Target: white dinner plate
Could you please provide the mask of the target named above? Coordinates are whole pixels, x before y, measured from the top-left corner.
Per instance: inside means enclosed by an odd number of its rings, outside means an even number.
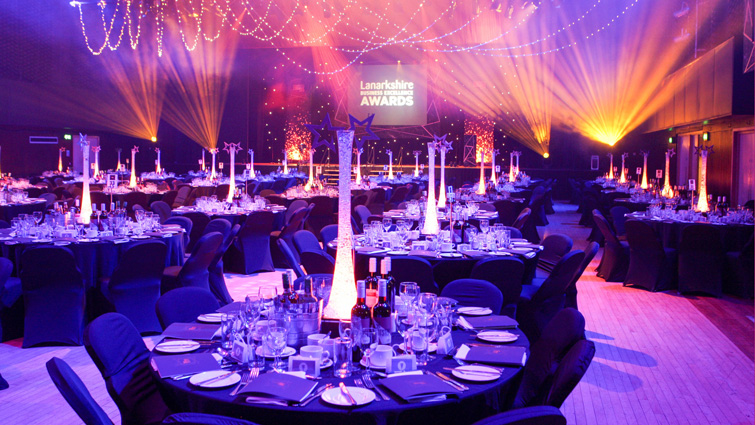
[[[457,309],[458,313],[471,316],[483,316],[492,314],[494,312],[490,308],[482,307],[460,307]]]
[[[497,330],[488,330],[486,331],[482,331],[477,333],[477,338],[484,341],[488,342],[499,343],[508,343],[516,341],[518,339],[518,335],[507,331]]]
[[[261,346],[257,348],[256,353],[257,355],[261,355],[269,359],[274,357],[274,355],[266,350],[265,349],[263,353],[263,347]],[[292,347],[286,347],[283,351],[281,355],[281,357],[288,357],[292,355],[296,354],[296,349]]]
[[[459,258],[463,257],[463,254],[454,252],[444,252],[440,253],[440,256],[446,258]]]
[[[134,235],[130,237],[133,239],[147,239],[151,237],[147,235],[146,235]]]
[[[512,256],[512,254],[507,252],[494,251],[490,254],[497,256]]]
[[[221,319],[222,313],[210,313],[208,314],[203,314],[198,316],[197,319],[198,321],[206,323],[221,323]]]
[[[54,244],[56,246],[66,246],[71,244],[71,242],[69,241],[55,241]]]
[[[452,370],[451,372],[455,377],[469,381],[480,382],[488,382],[497,380],[501,375],[501,371],[495,368],[479,365],[463,365],[465,366],[460,366]]]
[[[514,242],[525,242],[529,243],[530,242],[526,239],[522,238],[512,238],[509,240],[513,243]]]
[[[197,350],[201,346],[198,342],[190,340],[169,340],[160,343],[154,347],[158,352],[174,354],[179,353],[186,353],[191,352]]]
[[[192,376],[190,379],[190,384],[203,388],[222,388],[231,386],[237,384],[240,380],[240,375],[237,373],[232,373],[225,370],[213,371],[203,372]],[[215,379],[215,378],[223,377],[220,379]]]
[[[392,250],[387,252],[388,255],[403,256],[408,255],[409,253],[409,251],[396,251]]]
[[[437,351],[437,343],[430,343],[429,348],[429,353],[433,353]],[[401,343],[400,345],[399,343],[399,349],[402,351],[406,352],[405,345],[405,343]]]
[[[324,402],[334,405],[341,406],[360,406],[365,405],[375,400],[375,394],[370,390],[365,388],[361,388],[350,386],[346,386],[348,391],[354,399],[357,405],[352,405],[346,396],[342,394],[341,389],[337,387],[327,390],[322,393],[321,398]]]
[[[372,363],[371,362],[370,367],[372,369],[384,370],[386,366],[386,364],[382,364]],[[360,365],[364,366],[366,368],[368,367],[367,363],[367,359],[363,357],[360,361]]]

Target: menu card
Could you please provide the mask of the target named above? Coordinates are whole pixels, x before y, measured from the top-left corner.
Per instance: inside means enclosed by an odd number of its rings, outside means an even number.
[[[426,374],[416,375],[411,373],[406,375],[394,376],[381,380],[381,383],[392,392],[407,402],[419,401],[431,396],[450,394],[458,394],[460,391],[451,386],[436,376]]]
[[[522,346],[477,346],[471,347],[464,344],[457,350],[456,358],[470,362],[475,362],[491,364],[521,367],[525,365],[527,358],[527,348]]]
[[[163,331],[162,336],[164,338],[191,339],[192,340],[211,340],[215,334],[219,329],[219,325],[215,324],[182,323],[181,323],[176,322],[171,324]]]
[[[465,317],[466,321],[475,329],[512,329],[518,327],[518,322],[511,317],[498,315],[489,315],[487,316]]]
[[[153,356],[151,360],[152,367],[158,372],[161,378],[171,377],[180,375],[191,374],[221,369],[219,363],[211,353],[194,353],[190,354],[173,355],[159,356]]]
[[[245,386],[239,393],[248,394],[253,394],[283,400],[290,402],[300,402],[310,394],[318,383],[288,374],[274,373],[266,373],[261,375]]]

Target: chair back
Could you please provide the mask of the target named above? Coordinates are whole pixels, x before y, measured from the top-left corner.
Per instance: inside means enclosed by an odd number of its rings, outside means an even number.
[[[489,308],[496,314],[501,311],[504,297],[500,289],[488,281],[476,279],[457,279],[447,284],[442,290],[440,296],[452,298],[458,301],[460,305],[464,306],[479,307],[485,307]]]
[[[683,228],[679,245],[678,256],[679,260],[678,267],[679,279],[678,284],[679,292],[703,292],[716,296],[720,296],[722,291],[722,282],[723,264],[725,260],[725,252],[720,231],[717,226],[708,224],[693,224]]]
[[[106,296],[115,306],[116,311],[128,317],[140,333],[149,332],[160,332],[160,327],[155,312],[155,304],[160,295],[160,283],[166,260],[167,246],[160,241],[145,241],[133,245],[125,251],[106,286]]]
[[[184,245],[187,246],[190,240],[190,236],[192,231],[193,223],[189,218],[181,216],[172,216],[164,221],[162,224],[176,224],[180,226],[184,229]]]
[[[129,206],[133,207],[135,205],[140,205],[142,208],[147,209],[149,205],[149,197],[146,193],[140,192],[131,192],[127,193],[124,197],[124,202],[127,202]]]
[[[211,218],[206,214],[202,212],[188,212],[182,215],[184,217],[190,219],[192,223],[192,226],[188,244],[186,248],[186,252],[192,252],[200,237],[205,234],[204,230],[211,220]]]
[[[286,207],[287,203],[287,202],[286,198],[282,197],[283,196],[272,194],[274,195],[269,195],[265,196],[265,198],[270,204],[282,206]]]
[[[293,238],[294,246],[299,254],[300,256],[304,251],[320,252],[324,252],[315,234],[307,230],[299,230],[293,234]]]
[[[223,218],[215,218],[210,221],[205,228],[202,235],[205,235],[209,233],[216,232],[221,233],[225,242],[230,232],[232,227],[231,222]]]
[[[216,296],[219,302],[224,305],[234,302],[225,284],[223,257],[233,243],[234,239],[239,233],[241,226],[240,224],[235,224],[221,245],[213,260],[208,268],[210,289],[212,293]]]
[[[155,201],[150,204],[151,210],[159,216],[161,224],[171,217],[171,208],[169,204],[163,201]]]
[[[551,388],[554,374],[560,362],[577,342],[584,339],[585,323],[584,317],[576,310],[568,308],[559,311],[545,327],[539,339],[532,344],[530,355],[524,369],[521,383],[514,401],[514,408],[518,408],[539,405],[544,405]]]
[[[26,249],[21,256],[21,278],[24,303],[24,333],[23,348],[45,343],[56,343],[66,345],[81,345],[84,320],[85,290],[82,275],[77,266],[73,253],[68,248],[51,246],[41,246]]]
[[[553,263],[557,262],[572,249],[573,243],[572,239],[569,236],[561,234],[550,234],[543,239],[541,243],[543,247],[543,250],[540,254],[539,259],[545,261]]]
[[[99,208],[100,204],[110,205],[110,196],[100,191],[90,191],[90,198],[91,204],[95,207]]]
[[[524,208],[517,217],[512,225],[512,227],[513,227],[521,231],[525,223],[528,219],[532,211],[528,208]]]
[[[625,224],[627,220],[626,216],[630,211],[627,207],[621,206],[613,206],[609,211],[613,221],[614,227],[617,235],[621,236],[626,233],[625,228]]]
[[[164,193],[162,198],[161,201],[166,203],[169,207],[170,208],[172,208],[172,206],[175,201],[177,194],[177,190],[168,190],[168,191]]]
[[[362,205],[357,205],[354,209],[354,210],[356,214],[359,219],[359,224],[362,229],[364,225],[369,223],[368,220],[371,215],[370,211],[366,206]]]
[[[335,265],[335,258],[321,250],[319,251],[306,251],[300,252],[300,262],[306,274],[333,274]]]
[[[630,248],[630,252],[633,250],[641,250],[643,251],[663,254],[664,248],[662,243],[659,237],[651,225],[642,220],[629,220],[622,226],[625,230],[626,237]]]
[[[538,290],[532,297],[532,301],[536,303],[541,303],[556,297],[563,297],[568,287],[578,270],[585,256],[584,252],[579,250],[575,250],[562,257]]]
[[[175,208],[185,205],[191,193],[192,189],[193,188],[189,185],[178,187],[176,195],[173,202],[171,206]]]
[[[286,188],[289,182],[289,179],[282,178],[278,178],[273,182],[272,189],[275,193],[282,193]]]
[[[270,189],[262,189],[259,194],[260,197],[266,198],[271,195],[274,195],[276,192],[274,190]]]
[[[278,239],[276,242],[286,261],[289,267],[293,270],[297,277],[301,277],[305,275],[303,271],[299,262],[295,256],[288,243],[283,239]]]
[[[92,321],[87,327],[84,334],[85,348],[105,380],[108,392],[118,407],[121,414],[123,424],[135,424],[158,423],[171,413],[164,401],[154,381],[149,363],[149,351],[136,328],[125,316],[117,313],[107,313]]]
[[[285,224],[290,223],[291,219],[296,211],[297,211],[301,208],[305,208],[309,205],[307,201],[301,199],[297,199],[292,202],[288,207],[285,213]]]
[[[475,264],[470,274],[470,278],[488,281],[499,289],[503,296],[503,305],[516,304],[521,293],[523,279],[525,268],[524,263],[520,259],[513,257],[504,257],[498,258],[494,257],[480,260]]]
[[[578,309],[577,304],[577,288],[576,284],[597,253],[600,247],[597,242],[590,242],[586,248],[584,258],[577,272],[567,288],[564,307]]]
[[[270,251],[270,234],[272,231],[275,218],[274,213],[270,211],[262,211],[254,213],[248,217],[241,227],[237,237],[229,251],[226,257],[229,270],[238,273],[248,274],[260,271],[274,271],[273,262]]]
[[[221,184],[217,186],[217,187],[214,194],[217,196],[217,199],[223,200],[227,198],[230,189],[230,185],[228,184]]]
[[[606,241],[620,246],[620,242],[608,222],[599,210],[595,209],[592,212],[595,225],[596,225]]]
[[[388,202],[394,207],[398,204],[406,200],[407,196],[409,192],[409,186],[400,186],[394,189]]]
[[[197,243],[191,255],[182,267],[178,275],[181,286],[194,286],[209,290],[209,273],[208,269],[218,250],[223,242],[223,235],[217,232],[213,232],[202,236]]]
[[[328,243],[332,241],[337,239],[338,233],[338,224],[332,224],[322,228],[320,233],[322,238],[323,246],[326,247]]]
[[[46,364],[47,371],[51,379],[63,397],[86,425],[112,425],[113,423],[102,408],[97,403],[93,398],[85,385],[69,365],[63,360],[57,357],[53,357]]]
[[[595,346],[592,341],[584,340],[580,340],[574,344],[560,362],[553,377],[553,382],[549,393],[546,400],[546,404],[558,408],[560,408],[563,403],[585,374],[590,365],[595,353]]]
[[[201,288],[193,287],[184,287],[171,290],[162,295],[158,300],[156,304],[156,311],[160,324],[164,330],[172,323],[191,323],[201,314],[212,313],[221,308],[215,296],[211,292]]]
[[[312,206],[310,213],[306,219],[306,227],[315,234],[318,239],[320,238],[320,231],[323,227],[334,223],[335,204],[334,199],[326,196],[316,196],[311,199],[311,208]]]
[[[422,258],[413,256],[407,256],[405,257],[396,257],[391,259],[392,264],[391,273],[398,283],[407,282],[416,282],[419,286],[421,292],[429,292],[437,294],[440,292],[438,286],[434,280],[432,265],[426,260]]]

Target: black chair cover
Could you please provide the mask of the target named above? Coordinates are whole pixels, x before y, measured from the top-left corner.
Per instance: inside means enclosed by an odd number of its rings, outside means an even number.
[[[71,251],[63,247],[42,246],[26,249],[21,258],[21,272],[22,288],[25,310],[23,348],[37,345],[54,343],[66,345],[81,345],[84,321],[85,292],[82,276],[76,265],[74,257]]]
[[[295,212],[301,208],[305,208],[309,205],[307,201],[301,199],[297,199],[292,202],[288,207],[285,213],[285,224],[288,225]]]
[[[397,282],[416,282],[419,286],[421,292],[429,292],[437,294],[439,293],[438,285],[434,282],[433,269],[430,263],[421,257],[407,256],[405,257],[396,257],[391,259],[392,265],[392,269],[391,273]]]
[[[115,311],[129,318],[140,333],[146,333],[150,332],[159,333],[161,329],[155,311],[155,304],[160,295],[160,287],[162,274],[164,269],[167,246],[159,241],[147,241],[135,244],[126,250],[108,282],[103,282],[101,289],[104,295],[115,307]]]
[[[490,308],[495,313],[501,311],[504,297],[500,289],[488,281],[476,279],[459,279],[451,282],[444,287],[440,295],[457,300],[461,306],[485,307]]]
[[[106,313],[90,323],[84,334],[85,348],[105,380],[108,392],[119,408],[123,424],[154,424],[159,423],[172,413],[166,405],[154,381],[149,363],[149,352],[137,330],[125,316],[117,313]]]
[[[722,282],[723,264],[725,260],[725,255],[720,233],[715,226],[706,224],[697,224],[684,227],[679,247],[678,286],[680,293],[697,292],[706,293],[720,298],[722,291]]]
[[[194,286],[209,290],[209,267],[222,243],[223,243],[223,236],[217,232],[213,232],[201,237],[191,255],[183,266],[171,266],[164,269],[161,286],[161,292],[164,293],[178,287]]]
[[[215,312],[220,306],[215,296],[210,292],[201,288],[191,287],[185,287],[172,290],[166,293],[159,298],[156,304],[156,313],[163,330],[171,324],[176,322],[181,323],[189,323],[195,321],[199,315]]]
[[[604,251],[598,269],[598,276],[609,282],[623,282],[626,276],[629,262],[629,243],[619,240],[613,232],[608,222],[598,210],[593,210],[593,221],[600,231],[605,240]]]
[[[325,196],[314,196],[311,200],[312,209],[306,220],[306,228],[312,232],[320,240],[320,230],[326,226],[334,223],[335,204],[332,198]]]
[[[595,354],[595,346],[592,341],[584,340],[580,340],[574,344],[560,362],[556,371],[553,377],[553,381],[550,392],[545,403],[554,407],[560,408],[562,404],[579,382],[586,372]]]
[[[113,423],[104,411],[92,397],[85,385],[69,365],[63,360],[57,357],[53,357],[46,364],[47,371],[51,379],[63,397],[86,425],[111,425]]]
[[[488,281],[497,287],[503,295],[503,301],[500,313],[512,317],[516,317],[516,308],[521,292],[525,268],[524,264],[520,259],[512,257],[505,257],[503,258],[486,258],[477,262],[471,272],[470,278]]]
[[[596,242],[590,242],[585,250],[585,256],[580,266],[578,271],[567,288],[565,296],[565,301],[564,306],[567,308],[572,308],[577,309],[577,297],[578,293],[577,286],[578,281],[597,253],[599,249],[599,244]]]
[[[189,253],[193,252],[194,247],[198,242],[201,236],[205,234],[204,230],[211,220],[209,216],[202,212],[190,212],[183,214],[183,217],[190,219],[192,223],[192,226],[188,244],[186,247],[186,252]]]
[[[335,265],[335,259],[328,254],[321,250],[319,251],[305,251],[300,253],[301,265],[306,274],[333,274]]]
[[[614,206],[609,211],[613,221],[614,228],[618,236],[622,236],[626,234],[625,225],[627,220],[625,215],[630,212],[628,208],[623,206]]]
[[[169,204],[163,201],[155,201],[151,203],[150,207],[153,212],[159,216],[161,224],[171,217],[171,208]]]
[[[22,294],[22,289],[21,280],[15,277],[11,277],[13,270],[13,262],[6,258],[0,257],[0,315],[2,315],[0,321],[0,341],[3,341],[3,327],[8,327],[10,331],[9,339],[19,337],[21,332],[20,313],[18,319],[10,312],[10,320],[2,320],[6,317],[5,312],[15,306]]]
[[[534,222],[535,226],[546,226],[548,223],[547,217],[545,213],[545,188],[542,186],[537,186],[533,191],[528,207],[532,212],[531,218]]]
[[[177,413],[170,416],[161,423],[167,425],[173,424],[192,425],[256,425],[255,423],[240,419],[228,417],[209,414],[185,412],[186,413]]]
[[[755,286],[754,277],[755,279],[755,257],[753,253],[753,238],[752,235],[747,243],[741,251],[727,252],[727,265],[726,274],[724,280],[724,291],[738,296],[744,298],[752,299]]]
[[[541,252],[538,260],[540,267],[550,271],[554,265],[566,254],[572,250],[573,242],[569,236],[561,234],[550,234],[543,239],[541,243],[543,247],[543,251]]]
[[[641,220],[630,220],[625,223],[626,235],[630,250],[630,258],[628,270],[624,282],[624,286],[638,286],[653,291],[665,290],[673,287],[675,282],[677,263],[677,251],[671,248],[665,248],[653,228],[647,223]]]
[[[277,244],[280,251],[286,260],[288,268],[292,268],[297,277],[301,277],[305,275],[300,265],[293,252],[286,241],[282,239],[278,239]]]
[[[225,242],[230,233],[232,227],[231,222],[223,218],[215,218],[210,221],[205,228],[202,234],[203,236],[209,233],[216,232],[221,233]]]
[[[193,225],[192,221],[188,218],[181,216],[172,216],[166,220],[163,224],[176,224],[180,226],[184,229],[184,245],[187,246],[189,245]]]
[[[225,282],[224,273],[224,266],[223,257],[240,231],[241,225],[234,225],[216,254],[208,269],[209,273],[209,280],[211,292],[216,296],[221,305],[225,305],[234,301],[229,293]]]
[[[234,273],[247,274],[263,271],[273,271],[274,267],[270,249],[270,240],[274,222],[274,213],[268,211],[254,212],[253,218],[248,218],[243,224],[235,240],[229,247],[224,257],[225,266],[227,270]]]
[[[293,236],[293,242],[298,254],[306,251],[315,252],[324,252],[315,234],[308,230],[300,230],[295,232]]]

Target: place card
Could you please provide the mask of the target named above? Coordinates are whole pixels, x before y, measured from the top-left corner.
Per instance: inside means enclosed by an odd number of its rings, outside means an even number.
[[[302,372],[306,375],[311,375],[316,377],[320,375],[320,363],[319,359],[311,357],[299,356],[289,356],[289,365],[288,370],[293,372],[297,371]]]
[[[415,355],[406,354],[404,355],[399,355],[391,357],[390,361],[386,365],[386,373],[400,373],[412,371],[416,370],[417,366],[416,359]]]

